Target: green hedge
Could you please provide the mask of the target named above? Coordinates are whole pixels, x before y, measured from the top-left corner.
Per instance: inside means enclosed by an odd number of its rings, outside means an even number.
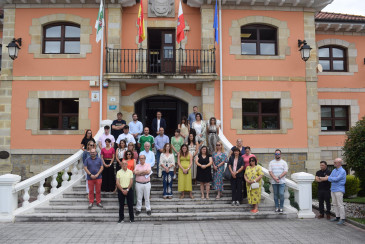
[[[357,194],[360,190],[360,180],[353,175],[348,175],[346,176],[345,193],[344,198],[347,198]],[[318,189],[318,182],[314,181],[312,184],[312,197],[313,199],[317,199]]]
[[[360,180],[353,175],[348,175],[346,176],[345,193],[344,198],[347,198],[352,196],[357,195],[357,194],[360,190]]]

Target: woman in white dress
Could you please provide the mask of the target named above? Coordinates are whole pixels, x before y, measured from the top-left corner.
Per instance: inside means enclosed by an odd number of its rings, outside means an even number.
[[[186,117],[185,115],[183,118],[182,116],[181,122],[182,123],[178,124],[178,129],[180,129],[180,135],[184,138],[182,139],[186,140],[189,134],[190,126]]]
[[[195,129],[197,138],[197,140],[202,142],[202,146],[205,146],[206,144],[206,125],[202,119],[202,117],[200,113],[197,113],[195,117],[196,117],[196,122],[195,120],[192,124],[192,128]]]
[[[163,149],[163,153],[161,153],[160,158],[160,162],[159,166],[162,171],[163,187],[163,198],[165,199],[167,198],[172,199],[173,196],[172,185],[174,173],[175,163],[175,158],[172,152],[172,149],[170,143],[166,143]]]

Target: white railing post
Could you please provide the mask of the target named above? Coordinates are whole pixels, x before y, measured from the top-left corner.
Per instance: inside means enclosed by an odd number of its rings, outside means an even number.
[[[14,221],[14,217],[13,212],[17,207],[18,203],[18,195],[14,188],[17,183],[20,182],[21,178],[19,175],[7,174],[0,176],[0,222],[12,222]]]
[[[299,172],[291,175],[292,180],[296,182],[298,185],[298,192],[295,194],[296,200],[299,206],[298,218],[312,218],[316,217],[312,210],[312,183],[314,180],[314,175],[307,173],[303,172]]]

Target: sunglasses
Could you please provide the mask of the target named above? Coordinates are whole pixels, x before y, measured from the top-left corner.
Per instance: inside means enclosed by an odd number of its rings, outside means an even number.
[[[131,153],[127,153],[127,155],[133,155]]]
[[[222,146],[220,144],[216,144],[216,146]]]
[[[279,153],[275,153],[276,156],[277,154],[277,156],[281,154]]]
[[[96,144],[89,144],[89,146],[94,146]]]

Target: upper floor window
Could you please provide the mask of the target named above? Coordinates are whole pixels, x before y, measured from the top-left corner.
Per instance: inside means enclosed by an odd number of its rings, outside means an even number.
[[[271,130],[280,129],[280,99],[242,99],[242,118],[243,124],[242,126],[243,130],[252,129],[258,130],[265,129]]]
[[[324,131],[347,131],[349,128],[349,119],[348,106],[321,106],[321,130]]]
[[[241,55],[277,55],[277,30],[276,28],[264,25],[247,25],[241,27]]]
[[[43,54],[80,54],[80,25],[69,23],[56,23],[54,24],[46,25],[43,29]]]
[[[319,62],[322,66],[323,67],[323,71],[338,72],[345,72],[347,71],[346,58],[346,49],[338,46],[323,46],[318,49],[318,52]]]
[[[78,97],[74,99],[40,99],[40,105],[41,103],[40,112],[40,130],[77,130],[78,128],[79,106],[79,102]]]

